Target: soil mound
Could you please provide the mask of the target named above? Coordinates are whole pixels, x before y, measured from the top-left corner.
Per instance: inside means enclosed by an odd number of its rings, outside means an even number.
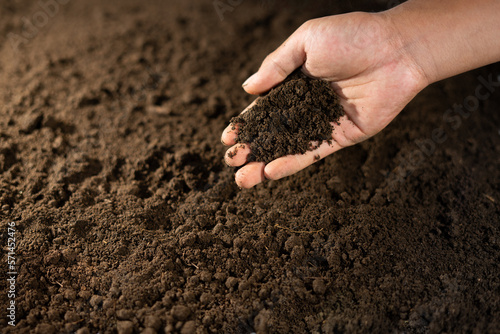
[[[326,81],[309,78],[298,70],[289,76],[284,83],[274,88],[263,97],[258,99],[255,105],[246,112],[232,119],[231,124],[239,126],[237,142],[250,144],[251,152],[247,161],[261,161],[267,163],[283,156],[297,154],[303,154],[307,151],[315,149],[318,143],[325,141],[331,142],[333,128],[332,124],[345,114],[338,97]]]

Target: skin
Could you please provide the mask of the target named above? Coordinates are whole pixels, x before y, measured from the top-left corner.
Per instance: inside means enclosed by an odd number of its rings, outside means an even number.
[[[249,94],[261,94],[282,82],[291,72],[300,67],[305,74],[331,82],[332,87],[340,97],[346,114],[334,128],[332,146],[321,142],[318,148],[305,154],[281,157],[267,164],[256,162],[247,163],[248,145],[235,144],[238,129],[228,125],[222,135],[222,142],[229,147],[224,159],[229,166],[242,166],[235,175],[236,183],[243,188],[250,188],[268,179],[275,180],[294,174],[322,158],[343,148],[360,142],[376,134],[386,127],[420,91],[433,82],[500,60],[500,0],[441,0],[411,0],[388,11],[373,14],[358,12],[333,16],[307,21],[276,50],[265,58],[259,70],[242,85]]]

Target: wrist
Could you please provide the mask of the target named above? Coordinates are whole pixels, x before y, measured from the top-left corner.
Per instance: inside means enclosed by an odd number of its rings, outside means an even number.
[[[497,14],[500,10],[500,0],[478,0],[473,2],[466,0],[444,0],[440,1],[428,0],[410,0],[402,4],[380,14],[385,18],[399,41],[399,48],[420,70],[426,79],[428,84],[492,63],[500,60],[500,21]]]
[[[409,31],[405,30],[405,25],[401,26],[398,21],[394,19],[392,12],[386,11],[377,14],[384,20],[391,47],[391,52],[397,59],[399,64],[406,68],[413,82],[414,89],[417,93],[422,90],[430,84],[434,82],[435,74],[432,70],[434,67],[432,63],[433,58],[429,53],[425,44],[412,40],[409,35]]]
[[[422,27],[419,23],[418,13],[412,8],[400,5],[382,13],[387,18],[388,24],[392,26],[393,33],[398,41],[399,52],[403,54],[411,64],[420,74],[426,86],[440,80],[439,67],[437,63],[438,55],[434,55],[434,51],[439,51],[429,46],[428,39],[424,37],[430,33],[423,31]]]

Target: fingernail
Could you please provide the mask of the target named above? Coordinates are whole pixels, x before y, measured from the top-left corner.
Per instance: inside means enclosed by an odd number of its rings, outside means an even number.
[[[244,87],[248,85],[252,80],[254,78],[256,74],[256,73],[252,75],[242,84],[242,87]]]

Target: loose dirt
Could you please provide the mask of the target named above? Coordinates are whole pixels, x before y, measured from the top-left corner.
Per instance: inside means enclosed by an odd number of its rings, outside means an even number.
[[[250,190],[239,190],[223,160],[225,149],[220,143],[221,131],[253,100],[240,87],[245,78],[257,70],[262,60],[307,19],[346,11],[371,9],[350,1],[341,7],[332,1],[245,1],[218,14],[212,1],[72,1],[64,5],[13,52],[8,33],[23,33],[23,18],[41,18],[39,1],[1,1],[0,44],[0,224],[2,252],[0,276],[0,327],[4,333],[356,333],[498,332],[500,325],[500,159],[500,92],[494,83],[479,89],[482,94],[491,93],[470,115],[446,112],[455,104],[470,103],[478,85],[497,78],[500,66],[494,65],[433,85],[421,93],[383,132],[365,142],[339,152],[286,179],[266,183]],[[16,328],[7,325],[7,222],[16,224]],[[446,132],[446,140],[438,144],[431,138],[438,127]]]
[[[293,73],[280,85],[274,88],[263,97],[257,99],[256,104],[244,113],[230,120],[234,130],[238,126],[237,143],[249,144],[251,152],[247,158],[247,162],[258,161],[267,163],[280,157],[288,155],[301,154],[314,149],[325,140],[331,145],[333,126],[344,113],[338,97],[333,90],[328,82],[306,77],[299,69]]]

